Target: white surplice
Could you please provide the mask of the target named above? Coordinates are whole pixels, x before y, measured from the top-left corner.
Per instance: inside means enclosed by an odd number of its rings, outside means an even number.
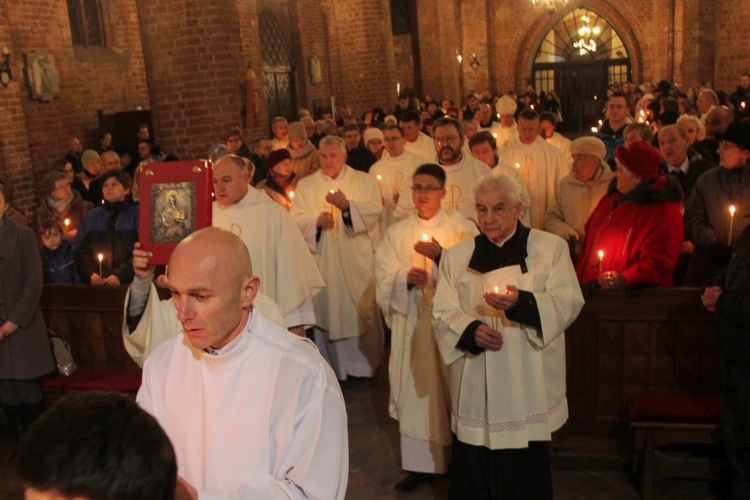
[[[409,142],[408,139],[405,143],[405,149],[409,151],[424,157],[427,163],[437,163],[437,153],[434,141],[431,137],[420,131],[417,141]]]
[[[474,237],[478,232],[474,224],[453,210],[441,209],[433,218],[426,220],[414,215],[389,227],[376,253],[377,300],[391,329],[391,350],[389,364],[390,393],[389,414],[398,421],[401,434],[402,468],[408,471],[443,474],[447,471],[449,445],[451,441],[449,396],[446,370],[435,343],[431,321],[432,304],[437,268],[431,260],[414,252],[414,243],[422,240],[425,234],[439,242],[443,248],[449,248],[457,243]],[[432,276],[431,285],[425,288],[408,287],[406,277],[411,267],[426,267]]]
[[[381,235],[395,220],[393,214],[396,204],[393,199],[396,192],[401,196],[410,196],[410,188],[414,171],[423,164],[428,163],[424,157],[410,151],[404,150],[402,154],[394,158],[384,150],[382,158],[370,167],[369,175],[377,181],[384,203],[382,219]]]
[[[383,335],[379,312],[375,301],[374,256],[378,221],[382,211],[382,204],[377,182],[366,173],[345,166],[334,180],[320,170],[300,180],[290,212],[314,256],[327,287],[314,298],[317,326],[316,341],[324,357],[331,363],[339,379],[345,380],[347,375],[366,377],[374,375],[383,353]],[[339,190],[345,194],[349,202],[352,224],[351,228],[345,225],[341,210],[326,202],[325,197],[332,190]],[[317,230],[316,224],[320,212],[333,211],[335,223],[334,228]]]
[[[217,352],[211,354],[192,348],[184,334],[175,335],[153,352],[145,364],[142,385],[137,396],[137,403],[155,417],[170,439],[175,450],[179,475],[198,490],[200,499],[303,498],[344,499],[348,479],[348,443],[345,405],[336,377],[309,340],[300,338],[266,320],[260,313],[253,312],[240,335]]]
[[[570,152],[571,140],[563,136],[559,132],[554,132],[552,137],[545,139],[547,143],[552,145],[561,151],[566,162],[568,167],[566,175],[571,171],[572,167],[573,160],[572,156]]]
[[[312,298],[324,288],[325,283],[306,247],[304,240],[289,213],[266,195],[264,191],[250,188],[245,196],[238,202],[230,206],[222,206],[217,201],[213,203],[213,226],[228,230],[239,236],[245,242],[250,254],[254,274],[260,278],[260,291],[277,303],[286,319],[287,327],[302,325],[315,325],[315,319],[312,304]]]
[[[483,275],[467,267],[475,248],[475,240],[466,241],[451,248],[441,260],[437,289],[433,302],[436,340],[445,363],[450,365],[451,385],[452,429],[461,442],[491,449],[526,448],[529,442],[550,440],[550,434],[560,428],[567,419],[564,330],[575,320],[584,302],[565,241],[551,234],[531,229],[527,244],[528,255],[525,260],[528,271],[517,278],[517,288],[533,293],[541,321],[541,329],[508,320],[503,312],[499,312],[498,327],[503,336],[503,345],[500,351],[483,351],[477,355],[471,354],[456,346],[468,325],[477,320],[491,326],[493,309],[485,306],[483,295],[488,290]]]
[[[530,198],[530,227],[537,229],[543,229],[545,215],[549,207],[554,201],[556,187],[561,180],[570,171],[560,151],[537,135],[535,141],[527,145],[518,140],[510,141],[500,152],[500,156],[509,166],[518,168],[527,186]]]
[[[487,165],[469,155],[463,154],[461,160],[454,165],[439,165],[446,171],[446,194],[441,203],[443,207],[456,211],[467,218],[476,219],[475,203],[471,195],[471,190],[475,183],[482,177],[489,174],[491,170]],[[416,212],[416,210],[410,193],[402,193],[394,212],[394,217],[400,220]]]

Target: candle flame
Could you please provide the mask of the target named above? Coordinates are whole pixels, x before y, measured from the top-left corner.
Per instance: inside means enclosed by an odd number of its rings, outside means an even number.
[[[520,163],[515,163],[515,168],[520,168]]]
[[[746,103],[744,102],[745,101],[741,102],[741,107],[744,109],[746,107]]]
[[[379,182],[382,181],[382,177],[381,175],[377,175],[376,177]]]
[[[335,192],[332,188],[330,191],[331,194],[335,194]]]
[[[70,219],[66,218],[65,220],[64,218],[64,224],[66,227],[66,228],[68,227],[70,223]]]
[[[290,198],[294,198],[294,191],[290,191],[289,196]]]
[[[596,127],[591,127],[591,131],[594,133],[597,133],[598,132],[598,128]]]
[[[497,293],[499,293],[499,287],[497,286],[494,287],[494,292]]]
[[[599,250],[598,253],[598,254],[600,261],[603,260],[604,254],[603,250]]]
[[[99,262],[101,263],[102,262],[104,257],[102,253],[99,253],[97,257]]]
[[[428,234],[424,233],[426,234],[423,234],[423,241],[428,242],[429,242],[430,239]]]
[[[492,134],[494,138],[497,138],[498,136],[498,134],[496,133],[494,133]]]
[[[730,205],[729,210],[731,215],[733,216],[735,213],[736,209],[734,205]]]

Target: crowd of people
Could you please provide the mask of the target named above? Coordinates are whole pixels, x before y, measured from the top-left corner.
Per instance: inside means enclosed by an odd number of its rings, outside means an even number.
[[[0,340],[0,394],[5,411],[21,430],[39,413],[40,391],[30,380],[50,370],[52,361],[38,332],[26,346],[20,331],[44,329],[27,325],[37,309],[42,282],[130,286],[123,334],[128,352],[145,370],[138,402],[159,421],[174,444],[180,475],[177,486],[191,495],[201,491],[340,498],[347,488],[346,415],[337,381],[374,375],[384,353],[384,329],[391,330],[389,413],[400,422],[402,467],[408,474],[395,488],[407,492],[451,468],[451,498],[552,497],[549,439],[567,421],[564,330],[575,320],[586,296],[598,289],[678,285],[705,286],[704,305],[721,313],[720,332],[729,352],[724,403],[725,431],[739,499],[749,493],[750,347],[747,330],[750,199],[745,195],[750,176],[750,75],[744,74],[737,91],[729,96],[702,86],[685,94],[671,84],[610,86],[600,125],[572,141],[555,130],[562,119],[560,98],[553,92],[496,95],[470,92],[464,106],[401,95],[391,114],[378,107],[357,117],[348,105],[317,121],[303,108],[295,122],[275,116],[270,135],[245,143],[241,129],[233,128],[208,153],[213,165],[213,227],[190,235],[174,250],[168,275],[157,273],[138,241],[138,164],[168,160],[140,126],[138,161],[116,152],[107,133],[96,148],[83,151],[78,139],[71,139],[69,153],[41,181],[39,203],[28,223],[13,205],[10,179],[0,178],[0,267],[0,273],[23,271],[14,290],[27,300],[25,313],[6,304]],[[259,399],[235,404],[233,394],[246,388]],[[251,424],[242,429],[226,417],[239,412]],[[10,361],[32,353],[39,362],[31,366]],[[247,449],[254,449],[251,467],[237,467]],[[169,287],[171,301],[158,301],[156,286]],[[257,349],[263,362],[247,362]],[[189,426],[184,415],[202,415]]]

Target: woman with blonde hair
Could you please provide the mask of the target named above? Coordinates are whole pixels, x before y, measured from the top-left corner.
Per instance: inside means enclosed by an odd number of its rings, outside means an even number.
[[[677,125],[685,130],[688,136],[689,147],[693,147],[695,143],[704,140],[706,136],[705,127],[703,123],[695,116],[686,114],[681,116],[677,121],[676,124]]]

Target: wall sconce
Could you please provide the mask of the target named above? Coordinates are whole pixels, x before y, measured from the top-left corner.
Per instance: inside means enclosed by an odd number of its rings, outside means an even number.
[[[12,79],[10,63],[10,54],[6,45],[2,49],[2,59],[0,59],[0,83],[5,87],[7,87]]]
[[[475,70],[479,68],[480,67],[480,63],[478,60],[476,53],[472,53],[472,60],[470,64],[471,68]]]

